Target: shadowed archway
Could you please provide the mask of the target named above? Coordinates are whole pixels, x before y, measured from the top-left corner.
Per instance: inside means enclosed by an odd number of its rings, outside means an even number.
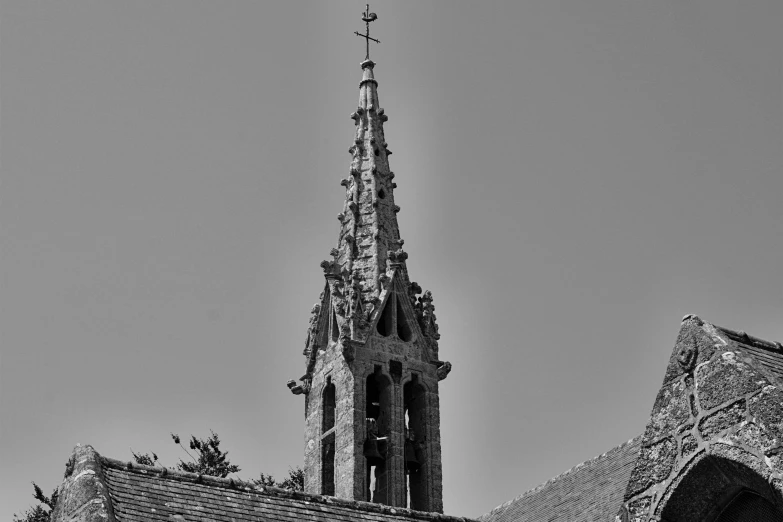
[[[692,466],[687,472],[665,504],[661,513],[661,522],[780,522],[783,518],[783,498],[762,475],[742,463],[708,454]]]

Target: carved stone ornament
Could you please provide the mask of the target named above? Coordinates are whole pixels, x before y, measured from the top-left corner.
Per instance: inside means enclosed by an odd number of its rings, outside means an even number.
[[[319,315],[321,308],[321,303],[315,303],[311,310],[311,315],[308,326],[304,352],[302,353],[307,357],[309,357],[311,350],[311,343],[315,343],[316,336],[317,324]]]
[[[693,338],[691,343],[682,343],[676,355],[677,361],[681,368],[685,371],[691,371],[695,365],[698,354],[698,346],[695,338]]]
[[[325,276],[333,275],[338,272],[338,268],[337,263],[333,260],[331,261],[325,260],[320,263],[320,266],[323,270]]]
[[[421,325],[424,335],[434,340],[438,340],[440,337],[438,330],[438,326],[436,322],[436,317],[434,313],[435,308],[433,304],[433,298],[430,291],[426,291],[419,299],[419,308],[421,312]]]
[[[387,255],[389,260],[392,265],[398,265],[404,262],[408,258],[408,254],[401,248],[393,251],[391,250],[387,251]]]
[[[310,392],[311,386],[311,379],[306,375],[301,378],[302,384],[296,385],[296,380],[290,380],[287,382],[287,386],[291,391],[294,395],[307,394]]]
[[[444,380],[452,370],[452,364],[446,360],[441,366],[437,368],[436,373],[439,381]]]

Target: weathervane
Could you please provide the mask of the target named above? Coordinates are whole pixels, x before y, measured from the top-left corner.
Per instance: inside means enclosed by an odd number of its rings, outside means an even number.
[[[366,39],[366,56],[365,60],[369,60],[369,41],[371,40],[377,43],[381,43],[380,40],[373,38],[369,36],[369,23],[376,20],[378,18],[376,13],[369,13],[369,4],[366,4],[366,9],[364,13],[362,13],[362,19],[366,24],[366,33],[364,34],[355,31],[355,34]]]

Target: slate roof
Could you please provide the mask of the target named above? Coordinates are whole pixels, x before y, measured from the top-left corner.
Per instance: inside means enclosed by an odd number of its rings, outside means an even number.
[[[779,384],[783,384],[783,344],[762,339],[750,335],[743,331],[738,331],[715,325],[714,326],[738,346],[733,346],[745,351],[754,359],[777,380]]]
[[[585,462],[479,517],[482,522],[509,522],[513,521],[532,522],[613,522],[621,506],[627,483],[641,447],[641,435],[591,460]]]
[[[189,521],[194,522],[216,521],[221,522],[412,522],[477,522],[470,519],[325,496],[309,494],[272,487],[262,487],[251,483],[123,462],[99,456],[91,446],[77,446],[73,453],[72,466],[60,489],[60,501],[53,517],[53,522],[70,521],[76,514],[82,514],[80,520],[100,520],[107,522]],[[92,517],[84,515],[89,511]]]

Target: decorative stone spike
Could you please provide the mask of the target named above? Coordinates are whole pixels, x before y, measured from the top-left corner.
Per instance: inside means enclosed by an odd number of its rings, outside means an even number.
[[[323,269],[325,275],[331,275],[335,273],[336,263],[332,261],[325,260],[320,263],[320,267]]]
[[[394,179],[395,175],[396,174],[392,171],[390,171],[388,176],[390,180]]]
[[[388,156],[392,155],[392,151],[390,149],[386,148],[386,155]]]
[[[360,118],[359,114],[357,112],[353,112],[353,114],[352,112],[350,116],[354,121],[357,125]]]
[[[337,216],[338,221],[343,222],[345,218],[345,215],[343,213],[339,213]]]
[[[398,205],[394,205],[393,208],[393,212],[397,213],[401,210],[399,206]]]
[[[392,183],[392,188],[397,188],[397,183]]]
[[[341,186],[345,186],[347,189],[350,185],[352,180],[345,178],[341,180],[340,184]]]

